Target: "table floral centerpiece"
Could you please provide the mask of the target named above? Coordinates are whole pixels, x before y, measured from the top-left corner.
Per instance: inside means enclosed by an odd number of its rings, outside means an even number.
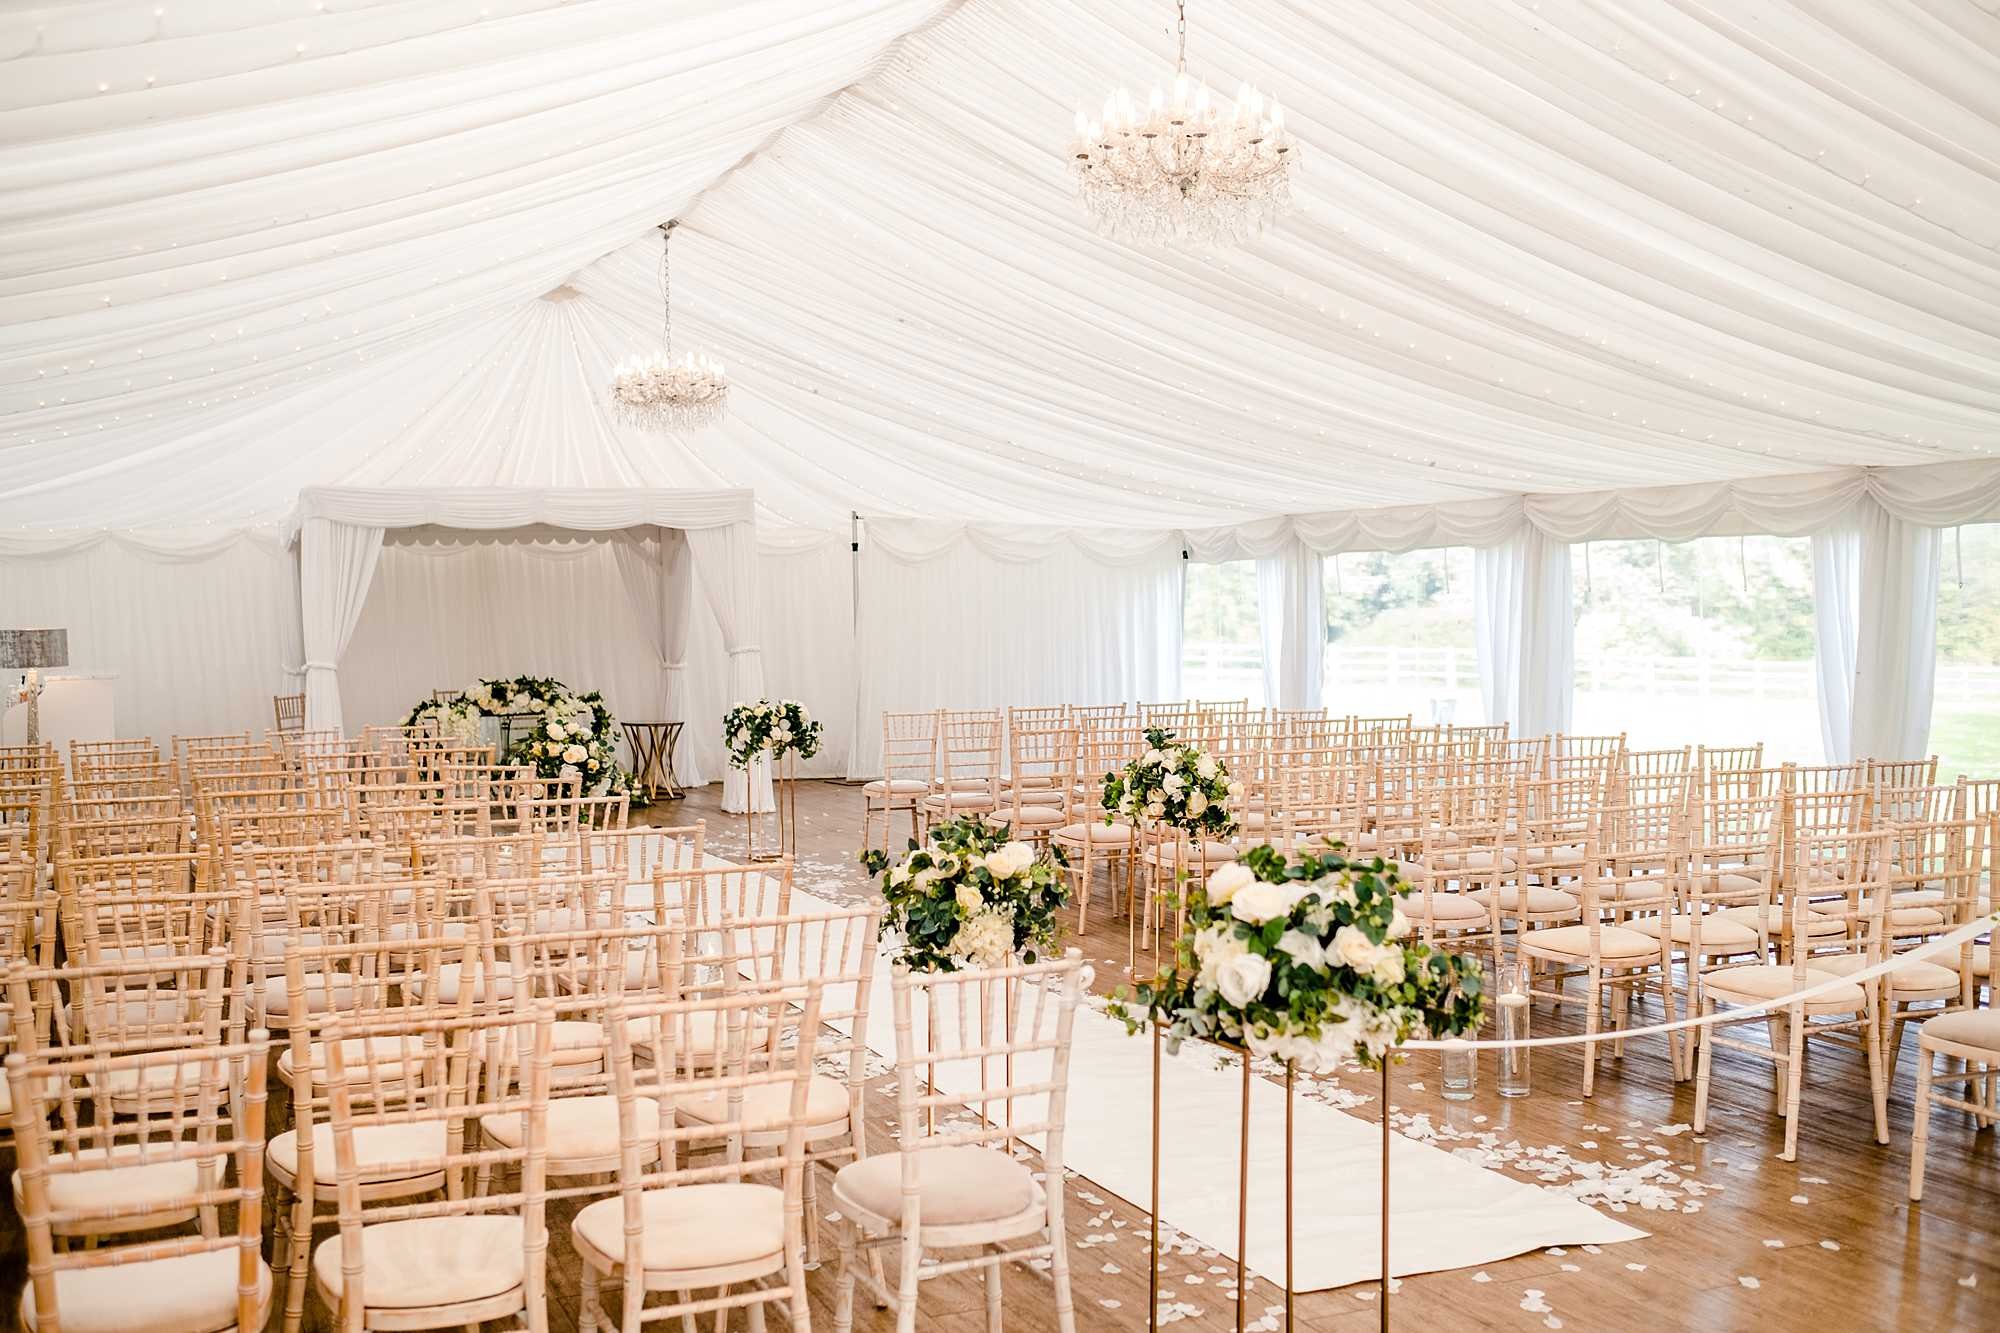
[[[538,778],[576,782],[585,794],[640,796],[639,784],[618,762],[616,721],[599,691],[577,693],[558,680],[521,675],[514,678],[487,678],[476,681],[454,700],[428,699],[413,707],[402,722],[406,728],[430,723],[438,733],[467,745],[478,744],[481,718],[502,718],[533,723],[524,730],[510,733],[501,762],[533,769]]]
[[[1238,861],[1218,868],[1189,894],[1186,920],[1170,959],[1154,978],[1113,1001],[1112,1010],[1134,1033],[1150,1019],[1163,1025],[1170,1048],[1191,1037],[1227,1044],[1313,1072],[1329,1072],[1351,1058],[1372,1068],[1405,1039],[1455,1037],[1478,1028],[1485,1013],[1481,969],[1476,959],[1445,953],[1414,939],[1398,901],[1406,891],[1393,868],[1379,858],[1350,862],[1338,848],[1292,859],[1269,845],[1259,845]]]
[[[895,956],[915,971],[944,971],[1005,966],[1017,960],[1032,963],[1053,951],[1059,934],[1058,915],[1069,897],[1059,848],[1040,855],[1030,844],[1012,840],[1008,828],[974,815],[933,825],[922,845],[913,840],[900,859],[876,848],[862,851],[859,859],[871,875],[878,875],[887,908],[881,931],[898,937]]]

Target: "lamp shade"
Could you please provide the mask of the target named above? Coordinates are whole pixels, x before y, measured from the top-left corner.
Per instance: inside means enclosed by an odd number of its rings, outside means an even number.
[[[69,664],[66,629],[19,629],[0,631],[0,668],[24,670],[63,667]]]

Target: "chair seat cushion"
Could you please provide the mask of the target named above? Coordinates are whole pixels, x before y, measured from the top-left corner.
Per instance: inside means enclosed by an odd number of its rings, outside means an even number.
[[[1531,952],[1560,954],[1567,957],[1586,958],[1590,956],[1590,929],[1586,924],[1529,931],[1519,942],[1520,947]],[[1660,946],[1656,939],[1637,931],[1618,926],[1605,925],[1598,927],[1599,958],[1623,960],[1658,959]]]
[[[385,1079],[401,1077],[401,1060],[414,1057],[421,1060],[424,1050],[422,1038],[414,1036],[408,1038],[384,1036],[371,1038],[343,1038],[340,1049],[344,1067],[353,1075],[360,1071],[372,1048],[378,1074]],[[328,1048],[325,1042],[311,1042],[307,1050],[314,1082],[325,1083],[330,1075]],[[295,1083],[296,1063],[292,1048],[288,1045],[279,1055],[277,1068],[280,1077],[289,1085]]]
[[[522,1284],[525,1276],[523,1219],[508,1215],[465,1215],[403,1219],[364,1226],[361,1235],[363,1263],[362,1288],[365,1307],[378,1309],[413,1309],[475,1301],[501,1295]],[[342,1237],[337,1233],[319,1245],[311,1261],[315,1277],[328,1304],[337,1306],[342,1288]]]
[[[1461,871],[1475,873],[1489,873],[1496,869],[1502,873],[1512,872],[1517,868],[1515,859],[1490,849],[1477,848],[1459,852],[1430,852],[1420,859],[1436,870],[1447,872]]]
[[[1944,913],[1937,907],[1925,904],[1908,904],[1893,902],[1888,913],[1890,926],[1898,928],[1912,928],[1941,927],[1945,922]]]
[[[931,788],[926,781],[914,779],[878,779],[864,784],[863,791],[866,796],[881,796],[885,795],[912,796],[927,794]]]
[[[1710,913],[1700,917],[1700,938],[1703,951],[1730,951],[1752,949],[1758,946],[1759,936],[1754,926],[1719,913]],[[1638,918],[1626,923],[1632,929],[1657,939],[1664,925],[1673,943],[1686,946],[1694,939],[1696,916],[1682,912],[1663,918],[1658,917]]]
[[[1056,841],[1071,844],[1089,844],[1097,846],[1129,847],[1134,839],[1134,828],[1125,824],[1107,824],[1092,821],[1065,825],[1057,829],[1053,836]]]
[[[994,795],[983,787],[977,790],[957,790],[934,793],[924,797],[922,802],[925,808],[934,810],[955,809],[990,810],[995,806]]]
[[[2000,1052],[2000,1009],[1985,1008],[1973,1010],[1964,1010],[1932,1018],[1923,1023],[1921,1031],[1924,1042],[1942,1042]]]
[[[1580,844],[1530,846],[1525,849],[1524,856],[1530,866],[1546,866],[1565,867],[1580,866],[1584,859],[1584,847]]]
[[[716,1051],[718,1030],[726,1040],[730,1031],[728,1018],[718,1024],[715,1010],[698,1010],[676,1017],[635,1017],[627,1020],[627,1036],[636,1049],[651,1053],[656,1035],[664,1034],[679,1055],[703,1055]],[[753,1042],[760,1040],[768,1025],[759,1014],[746,1023],[747,1039]]]
[[[1928,996],[1946,992],[1956,994],[1960,986],[1958,972],[1926,960],[1907,959],[1895,971],[1882,977],[1893,987],[1892,993],[1898,996]],[[1843,976],[1854,975],[1872,964],[1864,955],[1850,954],[1814,957],[1808,961],[1812,969]]]
[[[561,1174],[560,1164],[584,1160],[615,1159],[619,1152],[620,1132],[616,1097],[608,1093],[575,1097],[560,1097],[550,1100],[546,1124],[546,1140],[551,1173]],[[482,1117],[481,1125],[489,1139],[509,1148],[520,1148],[523,1140],[525,1113]],[[659,1102],[651,1098],[635,1099],[635,1111],[642,1126],[659,1124]],[[642,1146],[642,1153],[648,1161],[657,1155],[657,1143]]]
[[[1432,924],[1486,923],[1489,919],[1489,910],[1486,904],[1464,894],[1448,892],[1433,892],[1427,897],[1419,892],[1402,899],[1405,913],[1413,919],[1422,920],[1427,913]]]
[[[405,983],[407,989],[427,1003],[454,1004],[459,998],[462,964],[452,963],[438,967],[438,978],[433,995],[430,977],[421,973],[412,973]],[[495,999],[510,999],[514,994],[515,978],[504,970],[489,978],[485,967],[474,965],[472,1002],[482,1003]]]
[[[1726,918],[1754,926],[1761,916],[1767,934],[1777,935],[1785,928],[1787,912],[1782,904],[1752,904],[1724,909],[1720,914]],[[1809,913],[1805,927],[1808,937],[1822,937],[1844,934],[1846,927],[1841,920],[1822,918]]]
[[[1035,1205],[1040,1195],[1028,1167],[996,1149],[976,1146],[930,1148],[915,1153],[923,1225],[948,1226],[993,1221],[1019,1215]],[[834,1191],[844,1206],[892,1221],[902,1216],[902,1155],[891,1152],[846,1165],[835,1176]]]
[[[1004,807],[995,812],[990,818],[994,822],[1005,825],[1040,828],[1051,828],[1064,825],[1069,817],[1060,805],[1023,804],[1018,806]]]
[[[1579,912],[1578,898],[1568,892],[1547,886],[1531,885],[1528,889],[1526,909],[1530,915],[1564,915]],[[1512,884],[1500,886],[1497,896],[1500,910],[1504,913],[1516,911],[1520,887]],[[1492,889],[1479,889],[1465,896],[1484,905],[1493,901],[1496,895]]]
[[[303,997],[307,1014],[321,1014],[333,1009],[351,1009],[358,1003],[358,991],[347,977],[312,974],[304,978]],[[265,979],[261,989],[265,1014],[275,1018],[288,1018],[291,1014],[291,1001],[285,976],[279,975]]]
[[[1177,863],[1184,845],[1189,862],[1205,861],[1210,867],[1235,861],[1239,855],[1238,849],[1231,843],[1205,840],[1199,845],[1170,842],[1146,848],[1142,858],[1148,865],[1172,865]]]
[[[440,1121],[397,1125],[370,1125],[357,1127],[353,1136],[357,1173],[362,1182],[370,1184],[421,1177],[439,1170],[447,1151],[446,1125]],[[315,1181],[330,1185],[336,1178],[335,1148],[331,1125],[315,1125],[312,1140]],[[297,1132],[294,1128],[271,1138],[266,1152],[274,1170],[295,1181],[299,1172]]]
[[[78,1171],[54,1170],[46,1177],[48,1201],[53,1209],[64,1212],[112,1207],[136,1209],[143,1205],[166,1206],[200,1191],[200,1165],[195,1159],[138,1161],[139,1145],[123,1143],[112,1150],[113,1162],[123,1159],[130,1164]],[[51,1168],[79,1159],[92,1163],[104,1161],[106,1151],[102,1147],[83,1150],[81,1154],[57,1153],[50,1159]],[[108,1219],[82,1227],[105,1235],[115,1230],[122,1224]],[[215,1183],[221,1182],[223,1159],[216,1158]],[[18,1171],[13,1174],[17,1203],[21,1181]],[[185,1209],[192,1216],[192,1205]]]
[[[1971,952],[1971,970],[1974,977],[1991,977],[1991,958],[1990,945],[1973,945]],[[1933,954],[1930,960],[1955,971],[1961,966],[1962,956],[1957,949]]]
[[[1724,996],[1758,1000],[1774,999],[1837,977],[1833,973],[1809,967],[1805,970],[1805,982],[1799,982],[1790,964],[1747,964],[1720,969],[1705,976],[1704,986]],[[1858,1010],[1866,1004],[1866,995],[1859,985],[1852,983],[1832,988],[1813,997],[1807,1004],[1813,1009]]]
[[[749,1183],[703,1183],[646,1191],[641,1197],[643,1224],[641,1258],[648,1272],[689,1271],[746,1264],[763,1258],[780,1264],[784,1242],[783,1193],[775,1187]],[[623,1199],[616,1196],[594,1202],[577,1213],[571,1227],[579,1249],[589,1248],[612,1262],[623,1261],[624,1243]]]
[[[744,1089],[741,1107],[736,1113],[745,1125],[776,1127],[789,1115],[792,1089],[790,1083],[762,1083]],[[815,1075],[809,1082],[805,1118],[809,1125],[821,1125],[846,1119],[850,1109],[847,1085],[839,1079]],[[684,1119],[713,1124],[731,1117],[727,1093],[712,1093],[678,1103],[676,1109]]]
[[[234,1248],[206,1253],[58,1272],[55,1276],[58,1312],[63,1333],[197,1333],[234,1328],[237,1323],[238,1252]],[[270,1269],[258,1260],[257,1296],[259,1310],[268,1313],[272,1288]],[[26,1329],[38,1328],[34,1286],[30,1282],[21,1296],[21,1321]]]

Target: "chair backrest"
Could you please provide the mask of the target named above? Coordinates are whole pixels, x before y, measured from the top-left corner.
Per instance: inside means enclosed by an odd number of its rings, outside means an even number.
[[[273,695],[272,699],[276,729],[280,732],[296,732],[305,730],[305,697],[303,693]]]
[[[688,870],[669,870],[657,866],[652,877],[653,910],[657,919],[665,919],[663,913],[677,913],[689,923],[711,923],[725,919],[787,915],[791,910],[794,864],[790,857],[757,866],[713,865]]]
[[[234,1327],[260,1328],[262,1200],[267,1042],[259,1031],[240,1044],[132,1052],[93,1047],[7,1059],[18,1165],[17,1188],[27,1245],[35,1326],[48,1331],[61,1326],[61,1274],[196,1254],[234,1253],[237,1297]],[[153,1216],[195,1213],[206,1219],[199,1231],[101,1248],[55,1248],[56,1235],[157,1229]],[[88,1116],[81,1105],[93,1089],[129,1088],[133,1115],[115,1117],[94,1103]],[[121,1188],[105,1174],[151,1167],[153,1178],[144,1190]],[[223,1231],[214,1221],[222,1208],[234,1207],[233,1230]],[[142,1287],[129,1296],[136,1306],[147,1299]],[[107,1179],[104,1188],[92,1188],[92,1177]],[[225,1164],[233,1168],[234,1181],[226,1181]]]
[[[473,1310],[461,1316],[469,1324],[531,1312],[524,1326],[545,1328],[547,1120],[553,1050],[553,1012],[544,1005],[526,1025],[511,1010],[451,1015],[397,1015],[365,1019],[336,1018],[323,1029],[342,1264],[338,1308],[348,1333],[363,1329],[367,1280],[363,1226],[418,1218],[466,1220],[489,1217],[503,1225],[466,1233],[465,1243],[476,1247],[513,1243],[522,1246],[522,1303],[511,1310]],[[368,1200],[358,1136],[389,1128],[405,1129],[433,1125],[443,1132],[443,1151],[425,1157],[446,1182],[441,1197]],[[520,1052],[520,1080],[484,1080],[481,1071],[511,1047]],[[519,1135],[471,1135],[469,1125],[519,1118]],[[474,1175],[493,1184],[483,1192],[472,1189]],[[503,1224],[510,1214],[519,1217],[519,1229]],[[422,1083],[421,1095],[413,1094],[413,1079]]]
[[[1073,947],[1060,959],[994,969],[918,973],[898,964],[892,976],[904,1224],[913,1231],[918,1225],[920,1153],[937,1148],[1012,1143],[1023,1138],[1043,1137],[1042,1160],[1049,1181],[1061,1180],[1068,1080],[1074,1016],[1082,991],[1082,955]],[[972,1109],[975,1119],[938,1134],[930,1126],[933,1111]],[[923,1041],[916,1027],[918,1011],[924,1013]]]

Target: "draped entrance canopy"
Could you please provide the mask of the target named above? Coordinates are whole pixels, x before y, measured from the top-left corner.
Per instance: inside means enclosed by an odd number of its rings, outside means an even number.
[[[760,622],[757,604],[756,528],[753,495],[747,490],[314,487],[304,490],[288,526],[288,538],[297,542],[307,727],[343,729],[337,666],[361,613],[383,545],[423,529],[447,528],[481,532],[500,540],[552,527],[582,534],[613,534],[635,529],[658,529],[658,603],[639,618],[653,629],[666,716],[700,726],[704,720],[686,717],[686,655],[693,594],[697,581],[716,615],[729,662],[728,683],[732,698],[754,701],[765,691],[761,649],[751,638]],[[746,807],[745,774],[732,769],[724,787],[724,809],[738,812]],[[619,545],[621,571],[630,590],[650,588],[649,571],[631,567],[628,555],[636,546]],[[753,770],[756,809],[770,809],[769,775],[761,765]]]

